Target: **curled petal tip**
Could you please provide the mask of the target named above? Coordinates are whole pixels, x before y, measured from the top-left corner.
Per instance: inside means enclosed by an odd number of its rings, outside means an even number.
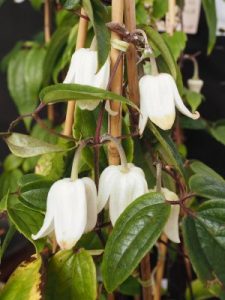
[[[195,120],[199,119],[200,115],[201,114],[197,111],[195,111],[192,115],[194,116],[192,118]]]

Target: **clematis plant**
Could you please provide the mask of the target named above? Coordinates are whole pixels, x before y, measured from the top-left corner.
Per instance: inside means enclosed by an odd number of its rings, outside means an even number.
[[[112,140],[117,146],[119,153],[120,153],[121,165],[116,166],[112,165],[107,167],[102,173],[99,180],[98,204],[97,205],[98,213],[102,211],[109,201],[109,211],[110,219],[113,225],[115,225],[116,221],[120,215],[126,208],[127,206],[140,196],[148,192],[148,188],[144,173],[142,169],[138,167],[131,163],[127,163],[126,157],[123,149],[121,145],[116,139],[112,139],[112,137],[107,136],[101,140]]]
[[[39,239],[54,233],[57,241],[61,249],[71,249],[85,232],[91,231],[95,226],[97,219],[97,193],[95,184],[93,180],[87,177],[79,179],[78,176],[78,167],[80,155],[83,146],[80,146],[75,154],[71,176],[71,178],[66,178],[56,181],[50,188],[47,199],[47,210],[43,224],[39,232],[31,237],[35,240]]]
[[[82,48],[75,51],[72,57],[68,72],[65,78],[64,82],[65,84],[72,83],[94,86],[95,87],[106,89],[109,80],[110,70],[110,62],[109,57],[105,63],[99,71],[97,70],[98,62],[97,55],[97,51],[92,50],[90,49]],[[100,101],[96,100],[92,100],[80,101],[78,99],[77,104],[81,109],[94,110],[98,105]]]

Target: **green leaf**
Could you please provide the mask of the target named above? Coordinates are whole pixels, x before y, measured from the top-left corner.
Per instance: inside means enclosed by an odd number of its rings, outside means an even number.
[[[106,90],[86,85],[74,84],[58,84],[52,85],[47,87],[42,90],[39,96],[42,101],[47,104],[51,103],[55,103],[64,101],[75,100],[97,100],[104,99],[118,101],[125,104],[129,105],[137,109],[136,105],[129,100],[124,97]]]
[[[214,123],[213,125],[209,130],[210,134],[219,142],[224,145],[225,145],[225,121],[223,120],[219,120],[219,121]]]
[[[203,98],[203,95],[187,89],[184,89],[184,93],[185,93],[184,95],[187,102],[190,106],[192,110],[192,112],[195,112],[199,106],[202,102]]]
[[[224,182],[223,178],[217,173],[212,169],[203,163],[199,161],[195,161],[191,163],[190,167],[194,173],[195,173],[199,175],[205,176],[212,177],[217,180]]]
[[[24,160],[23,158],[18,157],[13,154],[9,154],[4,161],[3,166],[5,171],[11,171],[18,168],[19,167],[20,167]]]
[[[44,0],[30,0],[31,4],[32,4],[33,8],[37,10],[40,9],[41,5],[43,4]]]
[[[39,212],[27,207],[20,202],[16,196],[11,196],[8,198],[7,205],[7,210],[9,217],[11,221],[15,226],[18,231],[22,233],[25,237],[33,243],[38,251],[42,250],[45,244],[44,240],[40,239],[36,241],[32,240],[31,235],[37,233],[43,224],[44,216],[43,214]]]
[[[190,289],[188,287],[186,290],[185,299],[188,300],[192,300],[193,298],[196,300],[201,300],[212,299],[212,296],[216,296],[220,298],[218,299],[224,299],[224,295],[221,294],[222,290],[218,286],[218,284],[212,285],[210,287],[206,287],[206,285],[201,282],[201,281],[197,279],[193,281],[192,281],[191,285],[193,294],[193,297],[190,293]],[[218,287],[220,290],[219,292]]]
[[[174,78],[176,81],[177,75],[177,68],[176,63],[172,54],[169,48],[165,42],[160,34],[156,31],[150,27],[145,27],[144,29],[148,37],[151,47],[158,50],[161,54],[170,71],[171,74]]]
[[[0,260],[1,262],[3,255],[4,257],[4,254],[8,247],[16,231],[16,229],[14,225],[13,224],[9,224],[9,227],[2,243],[0,246]]]
[[[53,71],[58,61],[61,56],[65,46],[66,46],[67,41],[71,28],[70,24],[69,26],[61,26],[56,30],[52,36],[50,43],[48,45],[47,51],[44,62],[43,77],[43,81],[44,85],[48,85],[51,82]]]
[[[9,191],[11,192],[15,192],[17,188],[18,182],[18,181],[22,176],[23,175],[21,171],[17,169],[14,170],[5,172],[1,175],[0,176],[0,201]]]
[[[22,50],[18,52],[16,56],[13,56],[9,63],[8,70],[8,85],[10,93],[16,105],[18,110],[21,115],[33,112],[37,104],[38,100],[38,94],[42,81],[42,68],[45,54],[45,50],[40,48],[35,48],[28,50]],[[25,118],[24,121],[28,129],[30,128],[31,118]]]
[[[63,5],[65,9],[69,9],[67,10],[73,9],[77,9],[80,5],[81,0],[65,0]]]
[[[190,178],[189,183],[190,189],[198,195],[208,198],[212,198],[219,199],[224,198],[225,200],[225,181],[217,178],[218,177],[208,175],[208,174],[198,174],[194,175]]]
[[[153,193],[144,195],[136,200],[130,205],[127,208],[119,218],[116,223],[112,233],[107,242],[103,258],[102,269],[103,281],[108,292],[112,292],[114,290],[123,282],[128,278],[138,265],[141,260],[151,249],[157,240],[161,233],[169,216],[170,210],[170,206],[164,203],[164,198],[161,194]]]
[[[176,61],[180,56],[183,50],[185,49],[187,40],[187,36],[184,32],[180,31],[175,31],[172,36],[167,33],[162,34],[162,36],[164,40],[170,49],[171,53],[172,53],[175,60]],[[161,0],[162,3],[162,1],[166,2],[165,0]]]
[[[216,41],[216,31],[217,23],[216,8],[215,1],[211,0],[202,0],[202,4],[205,12],[207,24],[209,29],[209,33],[208,50],[208,56],[212,51]]]
[[[195,217],[190,216],[186,217],[183,222],[184,238],[187,249],[196,272],[201,280],[207,283],[208,287],[212,283],[218,283],[224,290],[225,284],[225,275],[224,271],[225,267],[225,260],[220,258],[225,257],[225,200],[212,200],[204,203]]]
[[[92,258],[88,252],[82,249],[75,253],[72,251],[61,251],[56,254],[51,260],[49,264],[48,271],[48,275],[46,289],[46,300],[70,299],[83,300],[95,300],[97,296],[97,289],[96,274],[95,265]]]
[[[99,71],[106,61],[108,57],[110,49],[110,35],[108,30],[105,24],[107,20],[107,11],[106,7],[102,4],[100,0],[82,0],[83,6],[93,25],[95,35],[97,44],[98,60],[98,69]]]
[[[41,299],[41,267],[42,263],[41,258],[35,259],[33,256],[31,260],[21,263],[13,273],[4,287],[0,295],[1,300],[37,300]]]
[[[31,157],[47,153],[58,152],[67,150],[64,147],[57,145],[50,144],[38,139],[31,137],[31,136],[18,133],[12,133],[9,137],[5,138],[5,142],[6,142],[11,152],[15,155],[21,157]]]
[[[181,116],[180,119],[180,123],[181,127],[185,129],[198,130],[206,130],[207,126],[207,122],[201,118],[200,118],[196,120],[191,119],[185,116]]]
[[[157,128],[152,122],[148,122],[148,125],[150,130],[158,141],[161,147],[161,148],[158,149],[162,156],[166,161],[167,163],[172,164],[183,177],[185,177],[185,173],[182,160],[170,136],[165,132],[161,130],[157,129]]]
[[[19,184],[19,200],[26,206],[37,211],[43,212],[46,210],[46,206],[47,196],[50,188],[53,183],[54,182],[46,180],[43,176],[32,174],[30,175],[24,175],[20,180],[18,184]]]
[[[153,3],[153,9],[152,16],[157,19],[160,19],[164,17],[168,10],[168,0],[154,0]]]

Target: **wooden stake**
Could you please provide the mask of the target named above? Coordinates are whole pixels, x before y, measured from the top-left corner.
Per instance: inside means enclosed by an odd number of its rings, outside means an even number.
[[[160,300],[161,298],[161,283],[163,278],[165,265],[167,250],[165,243],[167,243],[168,239],[164,234],[162,236],[161,234],[161,239],[163,242],[164,243],[159,243],[158,260],[156,268],[157,272],[156,273],[156,283],[154,291],[154,300]]]
[[[51,0],[45,0],[44,5],[44,34],[45,42],[46,44],[50,42],[51,37],[52,23],[51,6]],[[48,120],[51,120],[49,121],[54,122],[54,106],[50,104],[49,106],[48,104]]]
[[[176,0],[169,0],[169,4],[168,17],[168,21],[166,25],[166,31],[169,35],[173,35],[176,23],[175,16],[176,18],[176,10],[175,12],[176,6]]]
[[[146,282],[146,285],[143,285],[142,290],[142,292],[143,300],[151,300],[153,299],[151,281],[151,273],[150,258],[150,254],[148,254],[142,259],[141,264],[141,277],[142,281]]]
[[[86,39],[88,26],[88,21],[87,19],[82,17],[82,16],[86,16],[84,9],[81,9],[81,16],[80,18],[78,31],[76,45],[76,50],[84,47]],[[69,101],[68,103],[66,117],[64,128],[64,135],[66,135],[70,136],[72,132],[72,128],[74,120],[75,102],[76,101]]]
[[[109,134],[115,137],[121,135],[121,107],[120,103],[115,101],[110,104],[112,110],[118,113],[116,116],[109,116]],[[121,61],[118,67],[115,75],[113,80],[111,84],[111,91],[118,94],[122,94],[123,71],[123,61]],[[123,22],[123,18],[124,4],[122,0],[112,0],[112,21],[122,24]],[[110,165],[118,165],[120,162],[120,158],[117,149],[113,143],[109,143],[108,150],[108,159]],[[115,64],[120,53],[117,49],[111,48],[111,70],[113,70]],[[119,35],[113,32],[112,31],[111,38],[114,39],[120,39]]]
[[[137,52],[135,46],[132,44],[130,44],[127,53],[126,51],[127,65],[128,82],[129,92],[129,99],[133,102],[138,106],[140,101],[138,79],[138,74],[136,62],[137,62]],[[133,0],[125,0],[125,5],[124,9],[125,15],[125,25],[128,30],[128,31],[132,32],[136,30],[136,20],[135,1]]]

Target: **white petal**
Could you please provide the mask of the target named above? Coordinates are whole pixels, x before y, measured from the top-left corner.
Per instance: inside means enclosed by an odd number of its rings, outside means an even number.
[[[100,100],[80,100],[76,101],[76,102],[80,109],[85,110],[85,109],[91,111],[93,110],[99,105],[100,101]]]
[[[75,52],[72,56],[68,71],[66,76],[63,82],[63,83],[67,84],[71,83],[75,83],[75,73],[77,70],[77,64],[79,61],[79,51],[80,50],[76,51]]]
[[[90,231],[95,227],[97,220],[97,192],[95,184],[93,180],[89,178],[86,177],[81,179],[83,182],[85,186],[86,197],[87,207],[87,223],[86,225],[85,232],[89,232]]]
[[[54,214],[56,203],[56,199],[61,188],[61,187],[63,180],[58,180],[52,185],[49,191],[47,199],[47,205],[46,212],[43,224],[40,230],[36,235],[32,235],[32,239],[36,240],[38,239],[46,236],[53,232],[54,228],[54,222],[53,217],[54,219]]]
[[[180,205],[171,205],[171,210],[169,218],[164,228],[164,232],[171,241],[175,243],[180,243],[179,232],[179,221]],[[166,200],[172,201],[176,201],[178,200],[178,196],[173,192],[169,190],[166,188],[162,188],[162,192],[164,195]]]
[[[180,206],[178,205],[172,205],[171,208],[171,210],[169,218],[164,228],[164,232],[171,241],[175,243],[180,243],[179,232],[179,220]]]
[[[126,173],[121,172],[119,176],[114,181],[115,188],[111,190],[109,206],[110,206],[110,218],[113,226],[121,213],[125,210],[127,206],[140,196],[144,194],[148,191],[147,183],[144,177],[140,172],[137,167],[132,168],[134,169]]]
[[[173,91],[171,86],[167,79],[166,74],[160,74],[155,76],[150,75],[146,75],[141,79],[140,84],[140,92],[141,98],[144,104],[143,109],[140,111],[148,115],[151,121],[163,130],[167,130],[171,128],[174,122],[175,118],[175,108],[173,96]]]
[[[114,188],[112,183],[112,179],[116,176],[118,175],[119,171],[118,166],[109,166],[104,170],[100,176],[99,182],[98,197],[97,209],[98,213],[102,211],[102,210],[106,205],[109,199],[109,196],[112,189]]]
[[[171,85],[173,86],[173,90],[175,105],[180,112],[186,116],[194,120],[199,118],[200,116],[199,112],[191,113],[184,104],[183,101],[180,96],[175,82],[171,75],[170,77]]]
[[[105,109],[109,114],[110,116],[114,116],[118,115],[118,112],[117,111],[113,111],[110,106],[110,102],[111,101],[107,100],[105,105]]]
[[[68,180],[68,182],[64,182],[64,184],[58,197],[57,196],[57,201],[55,213],[55,233],[57,242],[62,249],[69,249],[73,247],[80,238],[84,232],[87,222],[87,207],[85,189],[84,183],[79,178],[75,181]]]
[[[188,86],[190,90],[195,92],[200,93],[204,83],[203,80],[199,79],[189,79],[187,82]]]

